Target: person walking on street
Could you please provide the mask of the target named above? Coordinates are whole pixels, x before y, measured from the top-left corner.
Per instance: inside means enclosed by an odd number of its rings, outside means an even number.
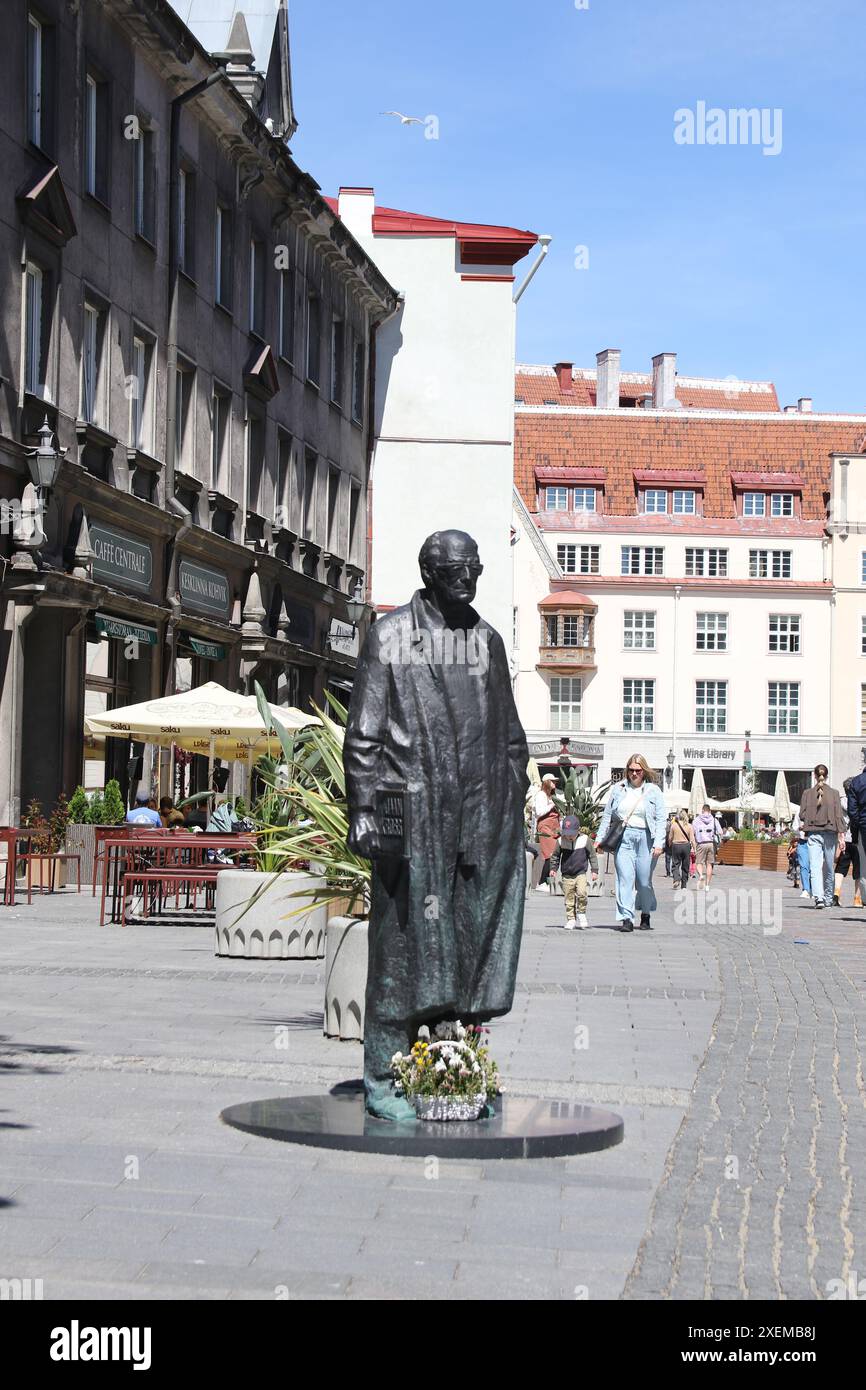
[[[857,845],[861,867],[866,868],[866,805],[866,769],[857,776],[849,780],[843,785],[847,795],[847,814],[852,845]],[[861,899],[866,891],[866,883],[861,881],[856,885]]]
[[[853,833],[849,817],[845,816],[848,826],[845,837],[845,848],[836,861],[834,875],[834,883],[833,906],[841,907],[841,893],[843,882],[850,869],[854,882],[854,891],[853,906],[860,909],[863,905],[861,894],[861,863],[858,840]],[[847,779],[843,784],[843,789],[846,799],[853,779]]]
[[[676,814],[672,811],[668,817],[665,835],[665,848],[664,852],[665,866],[665,877],[671,877],[672,873],[672,863],[670,834],[672,825]]]
[[[720,843],[723,831],[717,817],[711,811],[709,805],[704,804],[700,814],[692,822],[692,830],[696,846],[696,865],[698,880],[698,888],[708,891],[712,880],[715,857],[716,840]],[[704,882],[704,872],[706,872],[706,882]]]
[[[656,862],[663,852],[667,813],[656,775],[642,754],[634,754],[627,761],[625,778],[611,789],[596,840],[596,848],[613,849],[616,879],[617,931],[633,932],[636,906],[641,910],[639,930],[651,930],[650,916],[657,906],[651,878]],[[612,844],[605,846],[605,840],[610,832]]]
[[[804,792],[800,805],[801,824],[808,840],[811,889],[816,909],[832,906],[833,898],[833,876],[836,857],[844,851],[846,828],[838,791],[827,783],[828,768],[820,763],[814,769],[815,784]]]
[[[810,860],[808,843],[805,831],[801,828],[797,833],[797,859],[799,870],[801,891],[800,898],[811,898]]]
[[[668,831],[667,842],[672,868],[674,889],[687,887],[689,879],[691,853],[696,849],[694,836],[685,811],[681,811],[672,818]]]
[[[565,900],[566,916],[565,929],[584,929],[589,925],[586,914],[588,895],[588,884],[592,876],[598,876],[598,862],[591,836],[586,827],[581,827],[576,816],[566,815],[562,821],[560,842],[561,848],[560,871]]]
[[[551,860],[556,848],[559,834],[560,814],[553,799],[553,793],[557,785],[557,778],[552,774],[546,774],[542,779],[541,790],[536,793],[534,804],[534,815],[536,823],[536,841],[539,847],[539,853],[533,865],[533,885],[536,891],[550,891],[548,881],[552,867]]]

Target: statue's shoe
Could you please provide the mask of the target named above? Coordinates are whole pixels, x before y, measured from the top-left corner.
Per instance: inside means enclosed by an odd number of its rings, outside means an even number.
[[[369,1082],[365,1080],[365,1106],[367,1113],[381,1119],[397,1123],[417,1120],[414,1106],[402,1096],[395,1093],[390,1082]]]

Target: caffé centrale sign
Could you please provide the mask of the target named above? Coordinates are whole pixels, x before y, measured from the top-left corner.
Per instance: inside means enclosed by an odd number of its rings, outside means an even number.
[[[95,520],[89,527],[90,540],[94,553],[92,577],[111,581],[122,586],[149,592],[152,581],[152,553],[149,543]]]
[[[538,742],[529,742],[528,747],[530,756],[534,758],[556,756],[562,751],[566,752],[570,757],[589,761],[603,758],[604,754],[603,744],[597,743],[581,743],[570,739],[563,751],[561,739],[554,739]]]

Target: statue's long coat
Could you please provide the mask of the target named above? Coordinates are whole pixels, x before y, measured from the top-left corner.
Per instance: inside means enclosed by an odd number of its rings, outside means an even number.
[[[419,1023],[425,1019],[459,1017],[466,1021],[503,1014],[511,1008],[522,927],[525,886],[523,814],[527,784],[527,744],[513,698],[505,650],[500,636],[470,608],[468,621],[477,643],[475,668],[441,659],[444,621],[423,591],[375,623],[359,656],[343,750],[350,814],[376,805],[376,791],[389,782],[406,784],[410,809],[411,859],[374,862],[367,1011],[383,1024]]]

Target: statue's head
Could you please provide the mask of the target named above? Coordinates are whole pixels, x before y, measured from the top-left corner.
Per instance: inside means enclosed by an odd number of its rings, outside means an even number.
[[[479,559],[477,544],[468,534],[458,530],[448,530],[434,533],[426,539],[419,552],[419,566],[425,586],[442,605],[449,607],[471,604],[475,596],[478,578],[483,569]]]

